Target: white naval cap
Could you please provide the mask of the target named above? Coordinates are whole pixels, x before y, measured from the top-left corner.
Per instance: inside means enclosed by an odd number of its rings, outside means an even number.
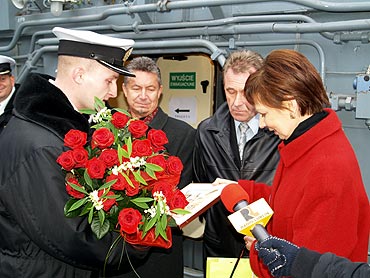
[[[59,44],[58,55],[65,55],[86,58],[95,60],[112,70],[126,76],[136,76],[124,67],[124,63],[128,58],[132,51],[134,41],[130,39],[122,39],[100,34],[90,31],[68,29],[60,27],[54,27],[52,31],[56,35],[59,40]]]
[[[0,56],[0,75],[7,74],[11,73],[12,69],[16,63],[15,60],[7,56],[1,55]]]

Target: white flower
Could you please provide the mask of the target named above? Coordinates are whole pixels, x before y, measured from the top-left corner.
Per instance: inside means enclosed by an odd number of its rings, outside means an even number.
[[[94,123],[104,122],[104,119],[111,117],[111,110],[106,107],[104,107],[98,112],[92,116],[92,119]]]
[[[148,209],[144,210],[144,213],[149,213],[149,218],[154,218],[156,214],[156,210],[155,206],[152,206]]]
[[[170,215],[170,209],[168,205],[167,204],[166,198],[162,192],[162,191],[158,192],[154,192],[153,194],[153,197],[156,202],[156,206],[154,208],[156,212],[158,206],[160,213],[160,215],[161,215],[165,214]],[[152,207],[151,210],[153,207],[152,205]]]
[[[112,172],[114,175],[118,175],[119,172],[126,171],[128,170],[133,171],[138,168],[139,168],[147,163],[146,162],[144,157],[133,157],[135,158],[130,157],[130,161],[124,162],[121,165],[117,166],[116,165],[112,168]]]
[[[98,191],[96,190],[95,190],[89,194],[89,197],[92,202],[94,207],[95,207],[96,210],[101,210],[103,207],[103,202],[98,195]]]

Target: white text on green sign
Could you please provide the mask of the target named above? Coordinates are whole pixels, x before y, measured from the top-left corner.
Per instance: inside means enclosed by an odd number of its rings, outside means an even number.
[[[194,72],[172,72],[170,73],[170,77],[169,88],[172,89],[195,89],[196,87],[196,73]]]

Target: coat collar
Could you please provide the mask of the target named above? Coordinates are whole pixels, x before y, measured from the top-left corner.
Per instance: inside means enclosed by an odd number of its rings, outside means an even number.
[[[341,121],[339,119],[335,111],[331,109],[324,109],[329,114],[324,118],[320,122],[288,144],[286,146],[283,141],[280,143],[278,148],[283,162],[287,167],[292,164],[316,145],[327,137],[339,131],[342,131]]]
[[[154,129],[158,129],[163,130],[163,129],[166,124],[168,120],[168,115],[159,107],[158,106],[158,110],[156,114],[153,118],[151,122],[149,123],[149,127],[153,128]]]
[[[17,92],[14,104],[16,116],[44,127],[63,139],[65,134],[71,129],[77,129],[88,133],[89,129],[89,125],[86,117],[75,110],[63,92],[48,81],[48,80],[53,78],[49,76],[31,73],[29,77],[20,87]]]

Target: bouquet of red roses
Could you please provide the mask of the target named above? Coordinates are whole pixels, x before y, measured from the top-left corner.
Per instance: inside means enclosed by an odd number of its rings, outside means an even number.
[[[150,129],[143,121],[132,118],[127,111],[120,109],[108,109],[101,100],[95,98],[95,110],[84,110],[83,113],[90,114],[94,124],[92,128],[94,132],[89,140],[87,134],[78,130],[71,130],[65,135],[64,144],[71,149],[64,152],[58,157],[57,161],[66,173],[66,191],[71,197],[65,206],[64,213],[68,217],[86,216],[93,232],[100,239],[110,231],[120,232],[123,238],[129,243],[147,246],[157,246],[168,248],[172,245],[171,226],[177,226],[171,215],[175,213],[182,214],[188,213],[183,209],[188,203],[185,196],[177,187],[183,166],[180,159],[167,153],[164,145],[168,143],[167,135],[161,130]]]

